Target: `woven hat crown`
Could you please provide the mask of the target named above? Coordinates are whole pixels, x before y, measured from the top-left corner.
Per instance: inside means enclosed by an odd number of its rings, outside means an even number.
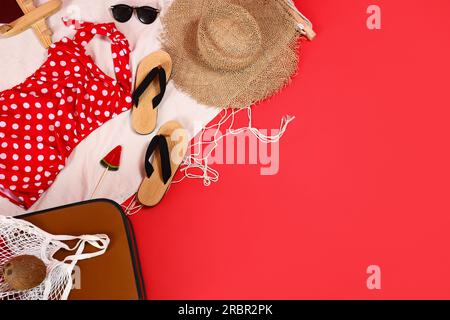
[[[236,71],[246,68],[258,58],[262,50],[262,37],[260,29],[256,20],[246,9],[238,5],[231,4],[218,0],[210,3],[205,14],[200,19],[197,32],[197,41],[198,53],[201,60],[215,70],[228,71]]]
[[[296,70],[298,59],[298,41],[300,34],[297,30],[297,22],[286,7],[285,0],[174,0],[163,19],[164,31],[162,38],[164,48],[172,57],[174,70],[172,77],[176,86],[202,104],[224,108],[231,107],[242,108],[264,99],[274,94],[286,85]]]

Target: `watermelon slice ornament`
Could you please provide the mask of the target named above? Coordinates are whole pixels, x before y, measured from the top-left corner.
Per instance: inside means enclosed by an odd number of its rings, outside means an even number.
[[[120,167],[120,163],[122,150],[122,146],[118,145],[120,146],[117,146],[111,151],[102,159],[101,158],[100,164],[106,169],[103,173],[92,194],[91,199],[93,199],[95,194],[109,171],[118,171]]]
[[[120,166],[120,162],[122,150],[122,148],[120,145],[116,147],[101,160],[100,162],[102,166],[111,171],[118,171]]]

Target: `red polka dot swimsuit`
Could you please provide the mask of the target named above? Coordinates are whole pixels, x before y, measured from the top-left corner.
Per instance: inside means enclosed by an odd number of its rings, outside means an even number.
[[[12,202],[24,208],[30,208],[49,187],[63,168],[66,160],[75,147],[94,130],[115,116],[131,108],[131,73],[129,63],[129,44],[123,34],[118,31],[113,23],[105,24],[83,23],[72,40],[65,38],[49,47],[48,58],[41,68],[20,85],[0,93],[0,196],[6,197]],[[116,79],[110,77],[102,72],[96,65],[91,56],[86,54],[84,47],[96,34],[106,36],[110,39]]]

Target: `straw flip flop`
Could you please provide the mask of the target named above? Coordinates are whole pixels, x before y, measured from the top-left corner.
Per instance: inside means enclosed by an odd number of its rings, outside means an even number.
[[[156,128],[157,112],[157,108],[164,96],[167,82],[170,77],[172,70],[172,60],[168,53],[160,50],[149,55],[141,61],[138,67],[136,76],[135,89],[133,94],[132,123],[133,129],[138,133],[144,135],[150,134]]]
[[[189,141],[187,132],[177,121],[170,121],[163,125],[157,134],[150,143],[145,156],[145,170],[146,176],[143,180],[137,194],[139,202],[146,206],[155,206],[161,201],[172,181],[173,177],[178,169],[184,157],[187,150],[188,141]],[[153,158],[151,164],[149,160],[153,154]]]

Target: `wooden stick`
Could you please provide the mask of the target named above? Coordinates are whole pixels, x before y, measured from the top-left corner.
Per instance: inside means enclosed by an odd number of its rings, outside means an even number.
[[[9,31],[9,29],[10,31],[12,27],[10,25],[4,24],[6,25],[1,25],[0,28],[0,34],[3,34]]]
[[[38,37],[46,47],[50,40],[51,44],[51,39],[49,40],[48,36],[45,36],[49,31],[46,25],[45,19],[53,14],[59,10],[61,6],[61,0],[52,0],[36,8],[32,8],[34,6],[31,0],[16,0],[21,6],[22,10],[31,10],[23,16],[10,23],[0,30],[0,34],[5,37],[9,37],[14,36],[26,30],[31,27],[38,31]]]
[[[109,170],[109,167],[107,167],[103,173],[101,177],[94,190],[90,199],[93,199],[95,194],[97,191],[100,185],[101,185]]]
[[[45,20],[43,19],[32,25],[32,29],[33,28],[36,35],[40,40],[46,49],[47,48],[52,44],[52,32],[50,28],[48,26]],[[22,10],[25,14],[29,13],[35,9],[37,9],[36,8],[32,0],[16,0],[18,4]]]

